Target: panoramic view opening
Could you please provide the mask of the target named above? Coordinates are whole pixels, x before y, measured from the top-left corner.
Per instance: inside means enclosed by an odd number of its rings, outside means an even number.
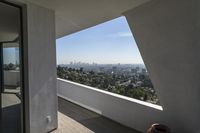
[[[64,79],[68,80],[89,86],[121,95],[137,99],[151,103],[156,104],[160,104],[152,83],[137,46],[129,27],[125,17],[120,17],[115,19],[98,25],[76,33],[67,36],[56,40],[57,46],[57,73],[58,77]]]

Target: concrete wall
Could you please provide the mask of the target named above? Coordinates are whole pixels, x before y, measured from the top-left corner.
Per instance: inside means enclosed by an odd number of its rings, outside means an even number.
[[[161,118],[162,114],[162,107],[152,104],[148,103],[138,100],[119,95],[104,91],[91,87],[83,85],[69,81],[61,79],[57,79],[58,96],[59,96],[64,98],[74,103],[96,112],[103,115],[104,116],[116,121],[122,124],[133,128],[140,131],[145,132],[152,122],[160,122],[159,119]]]
[[[30,102],[26,106],[26,111],[29,110],[29,116],[30,123],[26,125],[27,128],[29,124],[29,131],[25,131],[28,133],[30,130],[30,133],[44,133],[57,128],[57,105],[56,72],[56,58],[55,35],[55,18],[54,11],[29,3],[26,3],[27,7],[27,43],[24,44],[25,53],[24,58],[26,58],[25,62],[28,66],[26,67],[28,74],[27,79],[25,76],[25,80],[28,80],[27,90],[23,90],[28,93],[26,93],[26,101]],[[48,117],[50,118],[48,122]]]
[[[199,122],[200,124],[200,81],[199,83],[200,75],[200,42],[199,38],[200,32],[199,22],[200,14],[199,10],[200,8],[199,0],[153,0],[153,1],[125,13],[127,19],[147,68],[149,72],[152,81],[160,99],[164,110],[163,115],[160,119],[161,122],[172,128],[173,133],[196,133],[200,131]],[[143,119],[143,117],[138,117],[138,119]],[[157,120],[156,115],[153,119]]]
[[[14,86],[18,86],[20,82],[20,72],[18,71],[4,71],[4,83],[5,85]]]

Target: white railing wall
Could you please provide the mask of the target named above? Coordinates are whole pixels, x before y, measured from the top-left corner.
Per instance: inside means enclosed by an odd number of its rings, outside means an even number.
[[[148,103],[138,100],[119,95],[104,91],[91,87],[65,80],[57,78],[57,82],[58,96],[70,101],[83,107],[93,111],[104,116],[120,123],[126,126],[131,127],[139,131],[145,132],[148,127],[153,123],[158,122],[162,122],[161,119],[163,111],[161,106],[156,105]]]
[[[15,86],[19,85],[20,79],[20,72],[18,71],[11,70],[9,71],[4,71],[3,76],[4,74],[4,84],[7,85],[11,86]]]

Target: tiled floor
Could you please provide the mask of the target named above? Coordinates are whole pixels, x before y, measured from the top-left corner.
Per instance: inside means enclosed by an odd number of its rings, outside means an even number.
[[[58,122],[59,126],[57,130],[56,130],[51,133],[140,133],[132,129],[119,124],[111,120],[97,114],[81,107],[76,105],[61,98],[58,98],[58,104],[59,108],[58,117]],[[16,121],[20,120],[20,115],[16,115],[16,114],[20,114],[20,106],[19,102],[16,102],[17,97],[15,95],[11,94],[7,94],[3,96],[3,99],[7,102],[4,102],[3,107],[4,116],[6,117],[6,119],[4,118],[4,125],[0,125],[4,127],[0,129],[6,129],[4,132],[0,131],[2,133],[19,133],[20,131],[20,123]],[[16,103],[12,102],[15,101]]]
[[[58,98],[59,102],[59,111],[58,115],[59,121],[59,128],[51,133],[140,133],[132,129],[121,125],[111,120],[97,114],[81,107],[76,105],[61,98]]]

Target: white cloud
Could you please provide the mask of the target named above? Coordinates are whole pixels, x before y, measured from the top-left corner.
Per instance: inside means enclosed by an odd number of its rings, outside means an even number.
[[[130,32],[119,32],[117,33],[116,33],[108,35],[108,37],[132,37],[132,33]]]
[[[132,33],[130,32],[120,32],[119,31],[118,36],[123,37],[132,37]]]

